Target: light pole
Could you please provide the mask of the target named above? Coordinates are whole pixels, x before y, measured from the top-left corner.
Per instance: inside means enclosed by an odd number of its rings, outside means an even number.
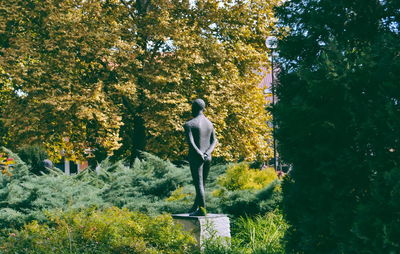
[[[277,47],[277,38],[274,36],[268,36],[265,42],[267,48],[271,50],[271,81],[272,101],[272,106],[276,105],[275,104],[275,88],[274,67],[274,51]],[[273,149],[274,165],[274,169],[276,172],[278,168],[277,151],[276,147],[275,128],[275,119],[274,115],[272,115],[272,119],[273,137]]]

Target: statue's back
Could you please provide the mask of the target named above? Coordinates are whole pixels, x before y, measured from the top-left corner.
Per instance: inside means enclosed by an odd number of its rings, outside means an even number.
[[[200,150],[200,151],[204,152],[210,147],[211,143],[211,137],[213,129],[213,126],[211,122],[203,115],[196,117],[189,121],[185,124],[186,128],[190,128],[191,131],[193,136],[194,141],[196,145]]]

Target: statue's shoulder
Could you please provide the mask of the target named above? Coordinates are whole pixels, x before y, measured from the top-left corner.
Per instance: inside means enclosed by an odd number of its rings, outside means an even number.
[[[184,124],[184,128],[190,128],[196,125],[197,121],[194,119],[192,119],[188,121]]]
[[[212,127],[213,127],[213,125],[211,121],[206,117],[204,118],[205,120],[208,124],[209,125]]]

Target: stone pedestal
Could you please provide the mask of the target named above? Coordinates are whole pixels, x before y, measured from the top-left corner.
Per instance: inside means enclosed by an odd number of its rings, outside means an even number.
[[[183,225],[184,230],[191,232],[197,241],[200,248],[204,245],[203,244],[207,239],[221,241],[227,245],[230,241],[230,224],[229,219],[226,215],[222,214],[207,214],[207,216],[189,216],[189,214],[173,214],[172,216],[175,221]]]

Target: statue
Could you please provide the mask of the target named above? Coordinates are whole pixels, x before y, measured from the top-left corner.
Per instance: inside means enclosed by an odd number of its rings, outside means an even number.
[[[216,145],[217,141],[213,125],[205,116],[203,113],[205,109],[205,102],[201,99],[197,99],[192,102],[192,113],[193,119],[192,119],[185,123],[184,127],[185,133],[189,147],[189,151],[188,158],[192,177],[196,192],[194,204],[189,214],[191,216],[206,216],[205,191],[205,181],[209,172],[211,160],[211,154]]]
[[[54,166],[51,160],[47,159],[46,159],[42,161],[42,165],[45,169],[50,168],[54,168]]]

